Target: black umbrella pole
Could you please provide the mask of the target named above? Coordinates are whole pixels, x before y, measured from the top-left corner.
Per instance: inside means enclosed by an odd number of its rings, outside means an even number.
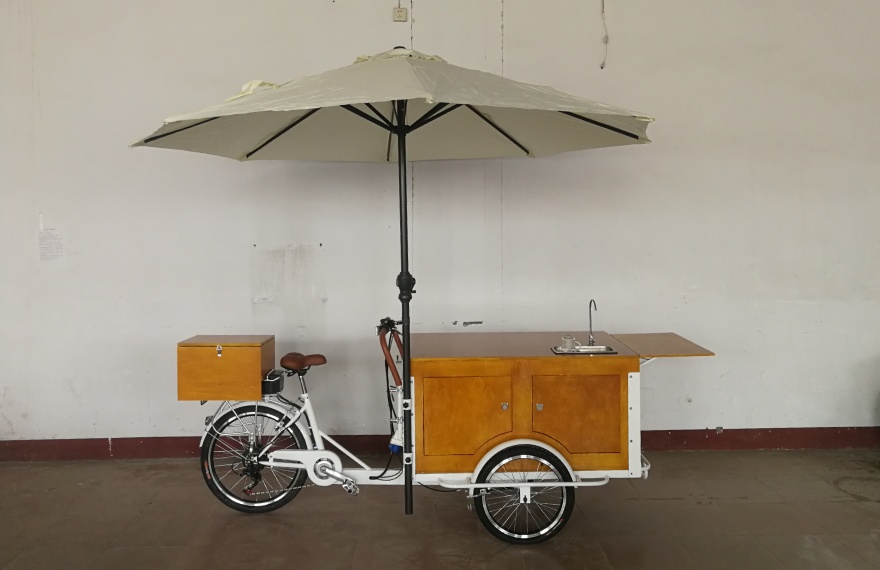
[[[403,417],[404,425],[404,473],[405,495],[405,514],[413,514],[413,502],[412,435],[411,424],[412,420],[411,391],[410,303],[414,290],[415,280],[408,270],[408,229],[406,167],[406,138],[407,128],[406,121],[407,101],[395,101],[396,131],[398,142],[399,188],[400,216],[401,270],[396,281],[400,292],[399,297],[402,307],[403,355],[403,395],[405,402]]]

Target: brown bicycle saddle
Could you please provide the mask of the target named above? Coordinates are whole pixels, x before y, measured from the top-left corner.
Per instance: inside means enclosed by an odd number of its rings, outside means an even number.
[[[313,366],[324,365],[327,361],[324,355],[318,354],[304,355],[297,352],[291,352],[282,357],[280,361],[280,365],[287,370],[296,371],[300,371]]]

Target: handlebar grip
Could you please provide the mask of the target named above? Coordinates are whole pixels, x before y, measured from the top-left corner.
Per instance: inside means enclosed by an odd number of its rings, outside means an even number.
[[[402,344],[399,333],[394,329],[379,327],[379,342],[387,365],[390,370],[396,386],[401,386],[402,384],[401,378],[396,365],[392,356],[386,340],[388,334],[392,335],[399,351],[402,353]]]

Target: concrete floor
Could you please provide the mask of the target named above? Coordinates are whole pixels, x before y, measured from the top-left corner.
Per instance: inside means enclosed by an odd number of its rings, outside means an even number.
[[[469,568],[538,569],[573,568],[727,569],[880,568],[880,451],[797,451],[793,452],[673,452],[648,454],[654,466],[649,480],[618,480],[603,488],[577,490],[577,507],[568,525],[551,541],[531,547],[515,547],[497,540],[485,531],[461,494],[415,489],[415,515],[403,515],[402,488],[362,487],[359,497],[349,497],[337,488],[306,488],[286,507],[266,515],[243,515],[222,506],[205,487],[196,460],[173,460],[0,463],[0,569],[44,568],[49,569],[270,569]]]

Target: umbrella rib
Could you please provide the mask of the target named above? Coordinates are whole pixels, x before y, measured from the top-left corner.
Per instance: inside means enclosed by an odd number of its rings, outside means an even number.
[[[393,135],[393,131],[389,130],[388,135],[386,153],[386,162],[390,162],[391,147],[391,143]]]
[[[639,140],[639,136],[619,128],[579,115],[575,113],[564,111],[559,112],[563,114],[586,122],[600,127],[636,140]]]
[[[435,105],[425,113],[410,126],[410,131],[418,128],[425,121],[442,109],[448,105],[448,103],[438,103]]]
[[[351,105],[342,105],[341,107],[366,120],[382,128],[390,131],[393,127],[391,125],[387,125],[384,123]]]
[[[393,126],[390,120],[387,118],[378,110],[370,103],[364,103],[373,113],[379,117],[384,124],[389,128]]]
[[[528,155],[531,155],[530,151],[495,123],[471,105],[464,105],[484,121],[494,128],[511,142]]]
[[[297,125],[321,109],[319,108],[315,108],[295,120],[289,125],[255,149],[245,154],[245,158],[248,159],[253,155],[258,152]]]
[[[146,144],[165,137],[199,126],[211,121],[218,119],[220,117],[212,117],[191,125],[166,133],[146,138],[143,142]]]
[[[427,112],[410,126],[408,132],[411,132],[433,121],[458,108],[462,106],[461,104],[456,104],[448,108],[441,111],[439,110],[449,104],[445,103],[442,103],[437,105]]]
[[[392,103],[392,112],[390,120],[391,124],[391,127],[388,131],[388,135],[386,153],[386,162],[390,162],[391,151],[392,147],[392,138],[397,130],[395,124],[399,123],[397,109],[397,105],[394,103]]]

